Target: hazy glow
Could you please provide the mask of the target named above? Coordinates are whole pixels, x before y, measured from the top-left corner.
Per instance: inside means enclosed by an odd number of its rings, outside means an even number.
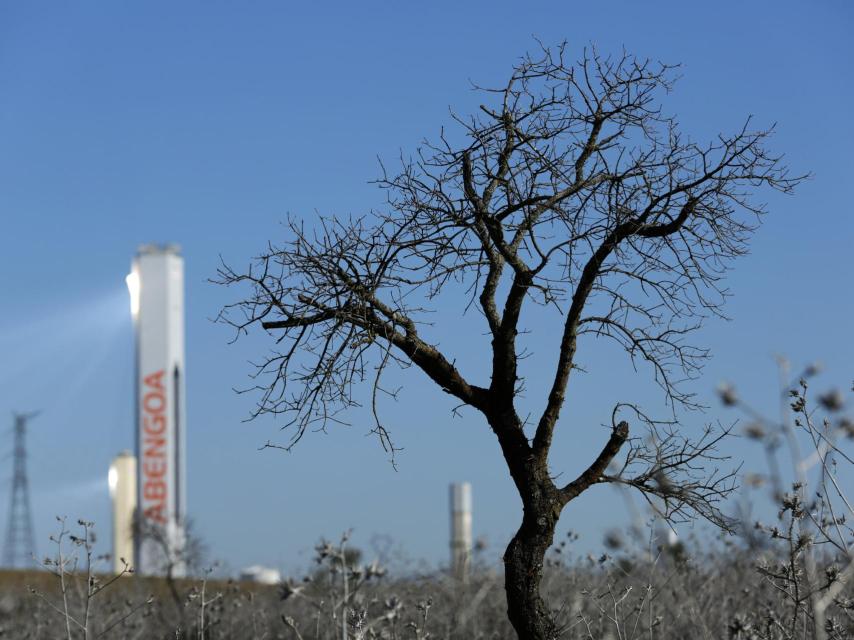
[[[131,313],[135,318],[139,311],[140,291],[140,281],[138,273],[135,270],[127,275],[126,281],[130,296]]]
[[[111,465],[108,475],[108,481],[110,494],[111,498],[115,498],[115,492],[118,480],[118,472],[115,466]]]

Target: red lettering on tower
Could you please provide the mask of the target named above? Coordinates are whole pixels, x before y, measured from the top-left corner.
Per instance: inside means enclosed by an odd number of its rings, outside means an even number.
[[[162,525],[166,525],[168,486],[164,480],[168,467],[168,463],[165,434],[167,426],[167,399],[163,383],[164,369],[144,377],[144,391],[142,401],[142,426],[143,430],[142,457],[142,504],[144,517]]]

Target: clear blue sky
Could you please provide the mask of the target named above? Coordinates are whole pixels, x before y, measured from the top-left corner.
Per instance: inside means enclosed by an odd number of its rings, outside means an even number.
[[[314,541],[354,526],[356,543],[370,550],[372,534],[390,535],[410,556],[438,563],[447,557],[447,483],[465,478],[474,484],[476,535],[487,535],[496,554],[516,526],[520,507],[492,436],[474,414],[452,421],[448,399],[415,375],[406,375],[407,392],[389,412],[404,450],[396,473],[363,425],[306,438],[292,454],[256,449],[278,433],[273,422],[240,423],[251,409],[251,399],[234,395],[267,342],[262,335],[228,346],[229,332],[209,320],[235,293],[208,284],[221,255],[238,265],[281,236],[285,215],[355,214],[382,203],[382,194],[366,182],[377,175],[376,155],[391,161],[449,123],[448,105],[465,114],[481,99],[469,90],[469,78],[485,84],[503,82],[515,59],[533,46],[532,34],[550,44],[566,39],[573,53],[589,44],[683,64],[683,77],[664,105],[698,141],[737,127],[749,113],[761,124],[779,123],[774,149],[786,153],[792,169],[815,173],[793,198],[766,194],[771,214],[731,276],[730,322],[711,322],[697,338],[716,354],[695,390],[709,399],[717,382],[731,378],[761,403],[774,403],[775,373],[771,355],[781,351],[797,362],[821,358],[827,367],[826,383],[845,384],[852,376],[852,246],[854,226],[850,197],[854,91],[854,10],[848,2],[534,2],[326,3],[250,2],[43,3],[35,1],[0,4],[0,419],[11,425],[11,411],[41,409],[30,438],[33,503],[40,548],[45,551],[56,513],[96,520],[107,544],[110,518],[105,476],[112,455],[132,445],[131,398],[132,336],[124,278],[138,243],[164,241],[181,243],[186,257],[189,509],[213,556],[237,567],[256,562],[298,569],[308,561]],[[629,395],[652,410],[663,407],[653,388],[605,351],[579,354],[590,373],[576,380],[553,456],[567,476],[577,472],[601,443],[612,403]],[[621,501],[601,487],[569,506],[561,527],[577,529],[594,546],[600,529],[626,521]],[[716,408],[686,421],[695,426],[728,415]],[[0,522],[5,521],[8,484],[0,486]],[[549,356],[548,335],[533,342]],[[752,449],[736,443],[734,452],[748,458]],[[467,343],[449,331],[445,345]],[[8,458],[3,458],[0,475],[9,474]]]

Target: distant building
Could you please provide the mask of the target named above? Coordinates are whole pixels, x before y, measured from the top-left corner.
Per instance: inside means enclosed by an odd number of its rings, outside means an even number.
[[[184,527],[186,510],[185,469],[185,402],[184,379],[185,350],[184,323],[184,263],[176,245],[143,245],[139,249],[127,278],[136,337],[136,411],[137,511],[134,567],[140,575],[161,575],[167,572],[179,577],[185,574],[183,547],[185,539]]]
[[[472,491],[471,484],[467,482],[451,484],[449,490],[450,516],[451,573],[459,580],[466,581],[471,566],[472,552]]]
[[[280,583],[282,579],[280,571],[274,568],[264,567],[260,565],[253,565],[240,571],[240,579],[266,585],[276,585]]]
[[[137,504],[137,472],[136,457],[129,451],[123,451],[114,459],[109,471],[108,481],[110,494],[113,505],[113,569],[115,573],[119,574],[130,568],[134,567],[135,544],[134,535],[134,521]]]

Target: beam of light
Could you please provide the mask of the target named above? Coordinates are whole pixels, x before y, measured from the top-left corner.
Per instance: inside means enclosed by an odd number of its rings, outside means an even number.
[[[51,306],[23,309],[18,316],[0,318],[0,385],[4,392],[0,400],[0,410],[22,407],[36,407],[52,414],[51,422],[57,429],[68,425],[68,420],[78,411],[84,412],[86,403],[97,397],[101,406],[98,418],[103,419],[103,412],[119,408],[118,417],[124,418],[132,385],[132,326],[127,311],[127,293],[124,287],[117,286],[106,292],[87,292],[80,298],[68,302],[62,301]]]
[[[87,512],[91,503],[97,502],[100,508],[104,508],[103,500],[107,487],[102,474],[97,477],[93,477],[68,481],[64,478],[52,478],[50,483],[42,483],[32,488],[34,501],[40,507],[39,512],[43,514],[50,513],[68,515],[70,520],[73,513],[75,522],[79,514],[88,516]],[[64,505],[57,511],[56,504]]]
[[[126,280],[127,285],[130,296],[130,302],[131,314],[135,319],[139,311],[140,301],[140,280],[137,272],[135,269],[127,275]]]

